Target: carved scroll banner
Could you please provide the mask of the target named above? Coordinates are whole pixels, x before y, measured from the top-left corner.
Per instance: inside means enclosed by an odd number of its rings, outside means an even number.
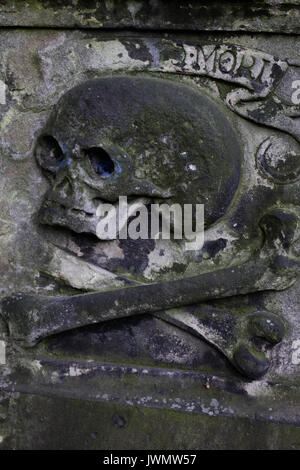
[[[300,142],[300,104],[299,104],[297,83],[300,83],[300,66],[289,65],[289,61],[281,60],[269,54],[259,51],[245,48],[235,45],[215,45],[176,44],[172,43],[174,59],[172,57],[172,51],[169,42],[168,47],[169,57],[167,61],[159,60],[160,71],[204,76],[230,83],[239,86],[243,86],[232,91],[220,89],[221,96],[228,107],[241,116],[262,125],[275,128],[288,133]]]

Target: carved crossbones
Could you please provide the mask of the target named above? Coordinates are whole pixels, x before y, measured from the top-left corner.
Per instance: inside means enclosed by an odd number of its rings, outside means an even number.
[[[108,274],[120,282],[119,286],[92,293],[58,297],[22,294],[15,294],[2,301],[2,315],[7,322],[11,338],[31,347],[47,336],[95,323],[140,314],[151,313],[206,339],[224,353],[242,373],[252,378],[260,377],[268,370],[269,362],[265,351],[256,347],[252,340],[260,336],[269,346],[282,340],[285,327],[283,321],[271,312],[254,311],[241,315],[234,311],[215,308],[206,303],[211,300],[273,289],[285,289],[294,282],[299,271],[299,262],[293,254],[293,248],[299,237],[299,217],[295,207],[281,208],[269,190],[266,198],[248,219],[234,224],[234,217],[242,211],[237,202],[235,213],[232,209],[241,178],[242,151],[238,139],[229,122],[213,102],[192,88],[166,80],[131,77],[114,77],[90,81],[70,91],[60,100],[37,144],[36,155],[38,163],[49,177],[51,185],[39,214],[40,221],[44,224],[64,227],[80,234],[90,233],[95,234],[97,221],[96,212],[98,205],[107,201],[115,203],[121,194],[133,199],[142,197],[149,202],[162,200],[171,203],[205,203],[207,233],[218,233],[211,228],[229,212],[230,218],[222,225],[224,233],[234,238],[233,252],[240,257],[209,268],[196,252],[192,259],[185,254],[186,264],[178,277],[171,275],[153,282],[111,273]],[[246,241],[241,235],[245,226],[252,232],[253,248],[242,249]],[[197,266],[193,273],[189,275],[189,262]]]

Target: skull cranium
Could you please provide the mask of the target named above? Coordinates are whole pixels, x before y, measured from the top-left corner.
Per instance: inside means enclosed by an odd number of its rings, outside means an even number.
[[[236,135],[227,119],[220,115],[218,107],[210,100],[191,87],[166,80],[138,77],[118,77],[92,80],[75,88],[62,97],[53,113],[43,136],[39,138],[36,154],[39,163],[50,177],[52,184],[40,214],[40,219],[43,223],[65,226],[76,232],[95,233],[97,206],[102,202],[116,202],[121,195],[131,199],[142,197],[150,200],[164,200],[169,203],[190,204],[205,204],[205,222],[207,227],[224,215],[237,189],[240,177],[241,149]]]

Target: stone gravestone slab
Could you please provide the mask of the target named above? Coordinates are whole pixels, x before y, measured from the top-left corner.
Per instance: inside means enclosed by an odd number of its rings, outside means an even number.
[[[299,308],[300,234],[300,57],[299,2],[258,2],[246,7],[244,2],[215,6],[206,2],[176,3],[120,2],[78,2],[77,6],[15,2],[0,5],[0,109],[1,205],[0,416],[0,446],[4,449],[256,449],[299,448],[300,399],[299,392],[300,334]],[[149,226],[141,227],[139,216],[145,208],[161,204],[183,212],[188,205],[204,205],[204,240],[197,247],[178,233],[183,227],[170,220],[171,238],[153,237]],[[99,218],[110,206],[120,222],[111,238],[99,235]],[[191,212],[192,227],[198,226],[197,213]]]

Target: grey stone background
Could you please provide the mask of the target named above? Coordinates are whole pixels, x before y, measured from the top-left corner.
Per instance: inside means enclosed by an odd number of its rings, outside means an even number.
[[[1,298],[17,291],[47,293],[60,291],[52,279],[41,276],[40,267],[48,255],[42,234],[38,227],[35,216],[47,187],[47,183],[36,164],[33,154],[36,139],[45,124],[53,106],[66,91],[90,78],[125,72],[162,74],[157,66],[156,38],[164,38],[171,41],[176,39],[203,40],[207,43],[219,42],[239,45],[263,51],[300,66],[300,3],[272,0],[261,2],[230,2],[225,6],[225,2],[174,2],[171,9],[162,1],[127,1],[83,2],[79,1],[44,2],[0,1],[0,81],[5,84],[5,99],[0,104],[0,293]],[[275,347],[272,353],[272,366],[265,379],[243,385],[249,396],[259,399],[272,410],[270,403],[278,401],[275,393],[269,391],[269,382],[284,385],[285,413],[299,417],[300,346],[300,281],[292,287],[284,292],[273,292],[266,295],[266,305],[274,312],[282,312],[289,325],[289,331],[282,343]],[[259,142],[273,133],[270,129],[253,124],[228,112],[249,154],[254,154]],[[9,435],[9,426],[23,426],[18,420],[24,405],[27,413],[32,404],[23,405],[29,397],[20,399],[21,409],[16,413],[18,396],[3,395],[3,415],[10,416],[10,423],[4,419],[2,436]],[[209,91],[215,99],[219,99],[213,79],[185,77],[186,81]],[[280,430],[268,431],[270,439],[264,446],[297,446],[291,436],[280,442]],[[14,438],[8,446],[30,447],[36,438],[31,425],[31,438]],[[220,413],[222,399],[218,396],[217,406],[203,407],[201,412],[207,415],[216,415]],[[144,59],[133,57],[132,47],[143,48]],[[69,446],[82,446],[81,434],[78,439],[70,436]],[[49,435],[43,427],[40,447],[44,447]],[[187,421],[176,438],[179,442],[186,426],[195,426]],[[0,379],[6,384],[8,371],[3,369]],[[215,442],[212,446],[230,447],[230,443]],[[42,410],[52,406],[50,402],[39,404]],[[189,448],[195,448],[199,443],[190,441]],[[6,400],[10,400],[10,408],[7,412]],[[60,446],[54,440],[48,446]],[[115,409],[107,419],[117,414]],[[145,446],[145,440],[135,445]],[[160,444],[151,442],[149,448]],[[118,445],[111,441],[108,446]],[[116,443],[121,438],[115,435]],[[240,410],[245,404],[239,403]],[[149,416],[149,424],[154,418]],[[146,397],[146,385],[143,391]]]

